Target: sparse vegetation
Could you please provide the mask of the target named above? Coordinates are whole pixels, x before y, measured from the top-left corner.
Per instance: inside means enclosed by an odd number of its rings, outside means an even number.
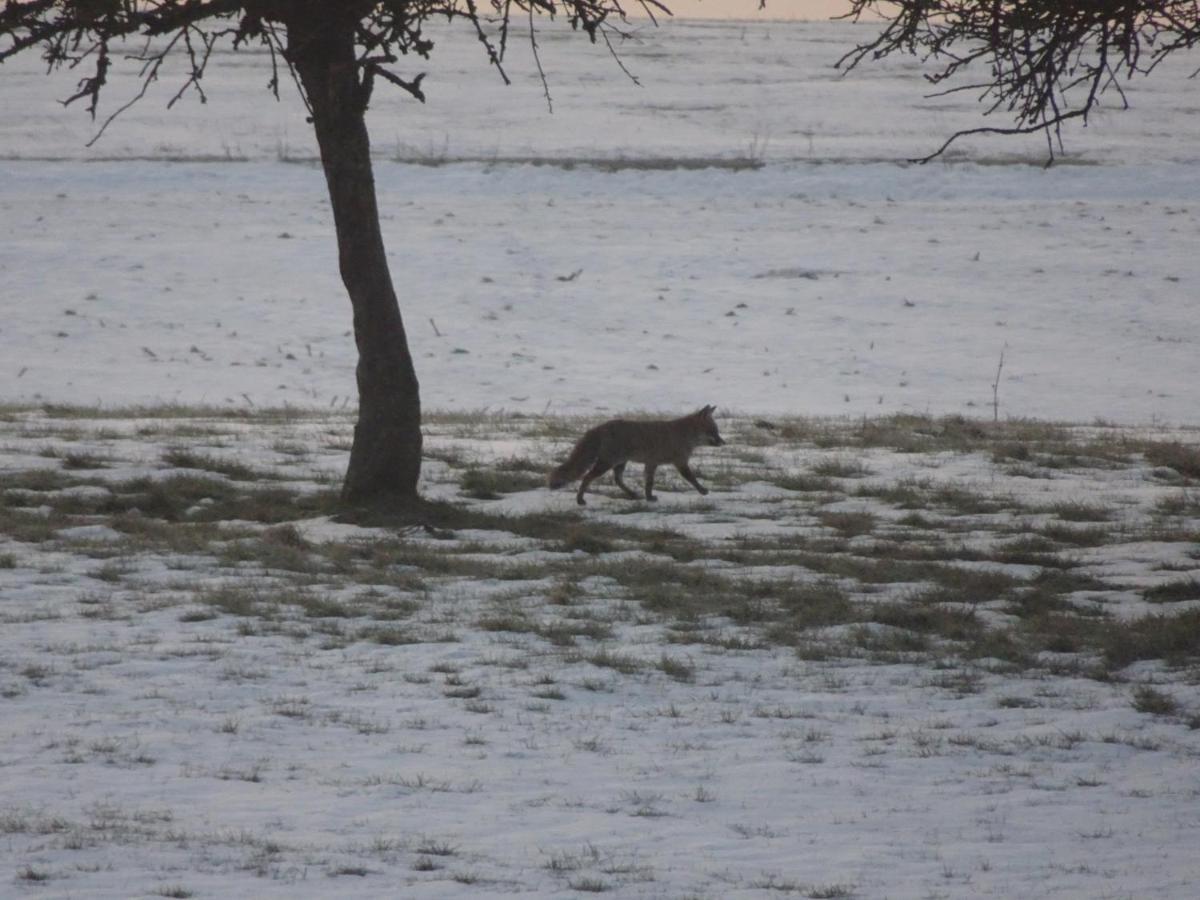
[[[544,485],[546,478],[520,469],[481,469],[471,468],[462,475],[462,491],[466,496],[476,499],[486,500],[495,499],[506,493],[530,490]]]
[[[1200,600],[1200,578],[1191,577],[1167,582],[1147,588],[1143,592],[1143,596],[1147,601],[1155,603],[1173,603],[1194,600]]]
[[[1200,479],[1200,448],[1194,445],[1187,445],[1173,441],[1171,442],[1153,442],[1146,444],[1143,451],[1147,460],[1154,466],[1171,470],[1182,480],[1189,483]]]
[[[1179,710],[1179,704],[1172,696],[1148,685],[1141,685],[1134,690],[1133,705],[1139,712],[1155,715],[1175,715]]]
[[[672,822],[685,805],[721,817],[736,791],[721,788],[722,773],[692,770],[687,760],[708,758],[709,741],[747,741],[793,769],[832,771],[849,745],[863,774],[899,753],[916,762],[970,757],[988,778],[1031,779],[1021,760],[1030,751],[1068,754],[1105,739],[1151,753],[1178,737],[1061,728],[1048,737],[1040,723],[1101,702],[1154,717],[1155,726],[1190,734],[1200,716],[1185,700],[1200,666],[1200,610],[1193,537],[1200,529],[1188,488],[1158,474],[1142,442],[1075,441],[1069,428],[908,418],[868,423],[783,423],[714,479],[714,497],[670,496],[656,508],[616,501],[582,514],[538,493],[510,505],[483,498],[543,491],[540,457],[487,452],[493,435],[507,447],[574,433],[555,419],[431,415],[429,447],[449,460],[438,486],[456,501],[428,501],[420,510],[344,509],[317,478],[248,477],[195,450],[152,477],[129,478],[119,452],[103,452],[106,468],[45,468],[66,456],[50,425],[36,433],[39,465],[0,482],[0,578],[58,593],[0,609],[8,629],[48,623],[119,623],[112,648],[59,646],[0,665],[0,695],[15,705],[86,685],[94,667],[119,684],[125,659],[167,660],[211,679],[204,710],[188,712],[198,739],[221,742],[215,762],[182,764],[171,747],[110,726],[45,737],[54,760],[75,767],[183,772],[244,790],[269,792],[305,774],[288,762],[315,745],[370,745],[380,763],[366,777],[334,767],[320,776],[342,793],[360,788],[428,799],[486,792],[493,786],[440,758],[469,753],[473,761],[584,756],[600,768],[650,731],[669,745],[653,767],[685,766],[693,780],[681,791],[625,783],[601,804],[606,813],[637,822]],[[463,885],[489,884],[496,874],[456,834],[352,846],[319,864],[328,877],[371,879],[390,866]],[[85,824],[39,812],[0,811],[0,832],[46,835],[82,849],[121,833],[176,834],[168,824],[138,824],[139,812],[99,811]],[[566,892],[619,894],[650,875],[640,862],[587,848],[550,854],[546,868]],[[299,439],[243,415],[240,425],[247,475],[277,458],[273,475],[302,455]],[[244,869],[264,878],[298,859],[297,851],[265,835],[171,837],[238,847]],[[163,462],[199,424],[184,416],[142,417],[140,439]],[[811,898],[857,896],[849,882],[818,883],[767,872],[742,884]],[[1057,473],[1066,500],[1047,501],[1007,468],[1016,456]],[[926,448],[971,455],[980,477],[948,480],[920,461]],[[1123,468],[1138,473],[1144,494],[1114,502],[1082,487]],[[901,724],[873,711],[895,683],[921,713]],[[775,821],[722,824],[733,840],[774,841],[784,835]],[[178,705],[179,682],[154,680],[138,703]],[[1056,790],[1105,790],[1117,778],[1084,772]],[[58,879],[61,868],[32,857],[16,880]],[[47,553],[89,585],[86,592],[48,577]],[[256,704],[231,706],[220,699],[238,687],[256,693]],[[72,442],[105,420],[70,419]],[[187,897],[193,888],[161,883],[145,892]],[[955,719],[953,703],[977,711],[969,721]],[[258,753],[264,733],[278,750]],[[548,788],[547,805],[567,796]]]

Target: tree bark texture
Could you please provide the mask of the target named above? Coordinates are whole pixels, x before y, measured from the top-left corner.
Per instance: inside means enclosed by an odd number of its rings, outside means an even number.
[[[365,115],[369,90],[364,87],[355,55],[355,18],[348,14],[343,22],[331,21],[329,14],[298,14],[288,22],[288,54],[307,95],[331,202],[338,244],[340,272],[352,305],[355,338],[359,357],[356,372],[359,397],[359,412],[342,495],[350,503],[415,500],[422,453],[419,387],[388,265],[381,233]]]

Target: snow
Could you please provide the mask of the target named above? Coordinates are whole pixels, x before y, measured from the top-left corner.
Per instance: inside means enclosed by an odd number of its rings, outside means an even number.
[[[415,595],[388,583],[353,584],[322,570],[298,578],[227,554],[233,545],[263,531],[252,522],[225,520],[207,548],[139,550],[127,516],[119,530],[100,523],[62,527],[44,540],[0,537],[0,672],[3,859],[12,896],[431,897],[564,896],[601,891],[620,897],[1190,896],[1199,873],[1193,849],[1199,829],[1196,731],[1174,716],[1151,716],[1133,709],[1131,691],[1150,685],[1196,714],[1195,671],[1142,662],[1110,681],[940,657],[874,662],[848,658],[809,660],[726,621],[709,643],[687,643],[602,576],[584,578],[568,604],[547,602],[554,584],[501,574],[504,568],[572,558],[499,530],[459,529],[450,542],[494,575],[429,578]],[[344,413],[277,419],[67,417],[35,411],[0,418],[0,473],[52,470],[70,452],[98,463],[80,472],[94,504],[131,477],[192,472],[160,464],[176,449],[251,463],[278,483],[314,486],[341,464],[352,417]],[[1120,517],[1105,552],[1079,551],[1080,573],[1112,577],[1113,590],[1084,593],[1129,615],[1146,614],[1141,588],[1200,574],[1193,545],[1167,539],[1128,542],[1180,488],[1153,478],[1152,467],[1072,468],[1038,480],[996,468],[984,454],[916,454],[878,448],[855,458],[864,474],[848,483],[976,485],[1035,513],[1067,498],[1111,498]],[[721,541],[742,534],[802,535],[815,502],[752,476],[701,499],[666,480],[656,507],[593,494],[587,517]],[[220,615],[209,596],[222,590],[248,590],[264,604],[307,596],[352,607],[389,598],[413,606],[391,642],[349,638],[365,620],[304,614],[297,606],[257,615]],[[532,450],[517,418],[497,426],[431,422],[427,442],[434,459],[452,452],[485,462]],[[447,544],[443,536],[355,526],[320,515],[296,521],[296,531],[311,543],[398,540],[415,555]],[[549,626],[590,624],[612,634],[563,648],[524,630],[481,622],[517,618]],[[574,508],[571,493],[532,490],[482,504],[491,514]],[[731,465],[754,425],[724,418],[728,447],[706,451],[701,477]],[[962,540],[1008,540],[1017,520],[1011,512],[982,515]],[[822,459],[820,451],[761,446],[781,471],[800,471]],[[79,492],[6,491],[3,509],[38,511],[23,504],[79,496]],[[754,580],[812,575],[724,562],[721,572]],[[429,495],[461,497],[444,466],[429,462]],[[613,552],[606,562],[632,565],[645,555]],[[847,633],[840,626],[813,635],[834,644]],[[1110,439],[1150,432],[1108,428]],[[423,574],[399,558],[393,572]],[[897,598],[918,585],[887,584]],[[859,499],[821,510],[864,507]]]
[[[1193,897],[1200,878],[1200,740],[1183,722],[1134,710],[1129,683],[1154,684],[1196,714],[1195,676],[1139,663],[1125,681],[801,658],[791,648],[681,645],[598,578],[582,600],[614,628],[608,650],[631,660],[631,672],[595,664],[529,635],[471,627],[484,614],[566,615],[543,604],[546,585],[496,577],[461,581],[423,597],[411,643],[334,642],[327,647],[302,614],[254,633],[194,598],[231,583],[285,590],[251,565],[232,574],[199,551],[107,557],[126,534],[100,522],[65,528],[38,544],[0,534],[0,893],[6,896],[565,897],[602,890],[616,897]],[[445,33],[429,64],[427,107],[381,93],[371,111],[384,230],[427,409],[606,415],[633,409],[682,412],[708,402],[745,432],[756,415],[862,416],[908,411],[991,417],[995,379],[1000,417],[1116,422],[1194,442],[1200,369],[1196,244],[1200,231],[1200,119],[1189,67],[1172,63],[1128,92],[1133,108],[1067,131],[1063,163],[1047,170],[1039,141],[972,141],[945,163],[906,165],[979,114],[968,98],[924,101],[917,66],[905,60],[840,77],[829,66],[863,31],[831,24],[673,23],[622,48],[642,86],[623,80],[605,51],[551,28],[539,37],[556,111],[550,116],[526,48],[516,43],[509,90],[487,71],[471,34]],[[327,418],[265,426],[218,422],[218,436],[192,439],[152,416],[62,423],[51,414],[0,416],[0,478],[58,464],[38,448],[103,453],[97,484],[162,472],[163,453],[210,440],[238,460],[289,478],[285,447],[322,448],[289,476],[312,488],[341,471],[354,391],[354,349],[323,182],[298,100],[269,101],[262,54],[220,55],[204,85],[211,101],[165,109],[170,78],[87,149],[95,124],[57,105],[74,76],[46,79],[32,58],[4,63],[0,100],[0,401],[118,406],[161,403],[321,407]],[[752,477],[705,500],[667,488],[653,511],[594,499],[589,514],[706,538],[795,532],[810,504]],[[1009,478],[996,488],[1044,505],[1099,497],[1135,521],[1172,492],[1143,469]],[[1187,545],[1133,541],[1078,551],[1080,564],[1129,588],[1127,609],[1143,614],[1137,591],[1197,571]],[[871,479],[995,485],[996,469],[981,454],[923,455],[859,452]],[[429,445],[485,461],[547,451],[526,438],[433,429]],[[377,539],[392,532],[314,517],[297,524],[311,542]],[[570,492],[522,491],[489,507],[510,513],[574,508]],[[545,557],[528,541],[512,540],[492,562]],[[429,496],[458,496],[431,460]],[[466,530],[457,540],[500,545],[497,532]],[[110,110],[135,88],[114,75]],[[313,582],[312,591],[343,600],[349,587]]]
[[[1067,154],[1049,171],[1038,139],[977,141],[951,162],[907,166],[954,128],[978,122],[973,103],[923,100],[919,72],[908,61],[838,77],[830,66],[863,30],[834,25],[693,23],[640,31],[643,40],[624,49],[643,86],[622,78],[606,55],[553,30],[542,39],[556,107],[550,116],[520,46],[514,47],[517,85],[506,91],[461,35],[447,36],[430,68],[428,106],[382,93],[372,114],[384,232],[427,407],[595,413],[635,408],[672,411],[710,401],[727,410],[857,416],[900,411],[986,415],[995,399],[1006,416],[1133,423],[1194,423],[1200,370],[1195,293],[1200,121],[1185,67],[1168,67],[1130,88],[1131,111],[1098,114],[1089,128],[1067,130]],[[275,104],[263,90],[264,57],[220,56],[205,83],[209,103],[182,102],[168,112],[156,93],[129,111],[90,150],[84,146],[96,128],[81,111],[56,108],[63,80],[45,78],[32,60],[11,61],[0,94],[12,114],[0,125],[0,305],[0,361],[10,399],[105,404],[161,402],[337,406],[353,402],[355,358],[323,181],[295,96]],[[763,163],[759,169],[647,169],[649,163],[740,160]],[[115,79],[112,104],[133,88]]]

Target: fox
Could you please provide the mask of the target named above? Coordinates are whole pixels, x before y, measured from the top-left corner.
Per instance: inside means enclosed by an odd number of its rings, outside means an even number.
[[[709,492],[698,480],[689,466],[689,459],[698,446],[724,446],[713,416],[715,406],[707,405],[694,413],[672,420],[632,421],[618,418],[607,421],[588,430],[578,441],[565,461],[548,474],[549,489],[560,488],[582,477],[576,496],[577,505],[586,506],[584,495],[591,482],[611,469],[617,486],[631,499],[639,499],[637,494],[624,483],[623,474],[629,460],[644,464],[645,497],[648,502],[657,501],[653,491],[656,468],[670,462],[702,496]]]

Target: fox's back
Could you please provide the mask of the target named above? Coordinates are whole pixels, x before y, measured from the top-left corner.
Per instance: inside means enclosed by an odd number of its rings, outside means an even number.
[[[644,421],[613,419],[593,429],[598,433],[600,457],[615,462],[630,461],[654,465],[686,460],[701,441],[701,434],[686,420],[658,421]]]

